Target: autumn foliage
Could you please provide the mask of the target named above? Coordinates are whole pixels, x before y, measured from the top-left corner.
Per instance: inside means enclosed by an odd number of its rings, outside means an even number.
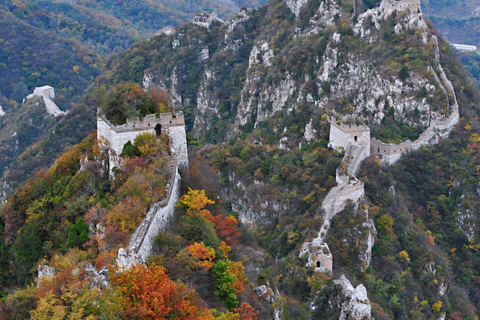
[[[214,224],[219,237],[229,244],[236,243],[240,233],[236,228],[238,224],[238,222],[234,216],[226,216],[223,214],[213,216],[210,211],[204,208],[209,204],[214,204],[215,202],[207,197],[204,190],[195,190],[189,189],[189,192],[186,194],[179,200],[178,207],[186,210],[189,215],[199,214]]]
[[[132,266],[132,268],[116,274],[115,270],[111,269],[110,279],[113,285],[121,292],[123,299],[124,312],[132,314],[141,315],[141,319],[193,319],[208,319],[206,310],[200,310],[197,306],[192,304],[189,299],[194,299],[194,293],[186,287],[183,283],[171,281],[165,273],[166,269],[153,263],[150,267],[142,266]]]

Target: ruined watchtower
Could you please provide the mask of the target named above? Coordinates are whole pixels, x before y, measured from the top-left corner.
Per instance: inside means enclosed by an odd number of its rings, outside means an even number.
[[[126,124],[115,126],[103,115],[97,117],[97,139],[104,138],[108,141],[108,147],[115,152],[116,155],[120,155],[123,149],[124,144],[131,140],[132,144],[134,140],[140,133],[149,132],[158,134],[162,133],[170,135],[172,143],[172,148],[176,155],[179,167],[188,168],[188,156],[184,117],[183,112],[180,111],[175,114],[169,113],[161,113],[158,117],[154,114],[148,115],[141,120],[137,117],[128,119]]]
[[[331,275],[333,267],[333,258],[327,243],[323,242],[319,237],[310,242],[305,242],[302,246],[300,250],[299,257],[308,256],[308,260],[305,266],[315,266],[315,271],[319,272],[323,272]]]
[[[197,13],[192,20],[192,23],[206,28],[208,29],[214,21],[216,21],[224,25],[224,21],[219,18],[218,17],[216,12],[211,12],[213,13]]]
[[[401,12],[405,10],[409,9],[411,13],[421,14],[421,7],[420,0],[383,0],[381,4],[381,5],[384,9],[390,13],[394,11]]]
[[[342,123],[337,124],[332,121],[330,129],[329,143],[329,147],[339,150],[340,149],[346,149],[349,144],[359,145],[360,144],[368,146],[368,151],[370,148],[370,130],[368,127],[360,125],[350,125]]]

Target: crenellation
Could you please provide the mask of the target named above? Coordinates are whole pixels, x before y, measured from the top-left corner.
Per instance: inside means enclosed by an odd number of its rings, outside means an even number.
[[[204,27],[208,29],[214,21],[216,21],[222,24],[226,24],[225,23],[222,19],[218,18],[216,11],[211,13],[197,13],[192,20],[192,24],[198,25]]]
[[[329,144],[329,146],[338,150],[341,148],[345,150],[350,143],[357,145],[366,145],[368,151],[370,148],[370,129],[365,126],[349,125],[341,123],[337,124],[331,121]]]
[[[154,114],[147,115],[141,119],[137,117],[127,119],[127,123],[122,125],[113,125],[105,116],[101,115],[97,117],[97,137],[100,142],[102,137],[107,140],[109,148],[114,151],[115,155],[120,155],[123,150],[123,146],[129,141],[134,142],[135,137],[141,133],[148,132],[159,134],[162,133],[170,135],[172,143],[172,148],[175,152],[181,168],[188,168],[188,154],[186,138],[184,116],[182,111],[175,113],[160,113],[158,116]],[[110,155],[112,160],[114,155]]]

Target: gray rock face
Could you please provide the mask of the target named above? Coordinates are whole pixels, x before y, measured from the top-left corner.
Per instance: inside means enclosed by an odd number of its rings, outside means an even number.
[[[6,114],[5,113],[3,110],[2,106],[0,106],[0,117],[2,117]]]
[[[281,296],[277,288],[275,291],[271,288],[269,283],[268,282],[266,283],[268,284],[252,288],[254,292],[256,292],[259,297],[267,301],[267,302],[273,310],[273,320],[281,320],[280,316],[283,312],[283,308],[280,302]]]
[[[108,279],[108,275],[109,271],[107,267],[104,267],[102,270],[98,271],[96,269],[91,263],[88,263],[85,268],[85,272],[86,276],[90,281],[89,285],[91,286],[89,287],[94,287],[99,288],[108,287],[109,283]]]
[[[37,286],[38,288],[40,284],[42,280],[42,279],[50,277],[54,275],[55,273],[55,269],[47,265],[46,265],[42,264],[44,265],[39,265],[37,269],[38,273],[37,280]]]
[[[334,280],[334,283],[341,286],[345,299],[342,305],[341,312],[339,320],[368,319],[373,319],[371,315],[371,308],[367,293],[365,286],[361,284],[354,288],[348,279],[344,275],[343,274],[339,280]]]
[[[308,3],[308,0],[287,0],[286,3],[288,7],[295,15],[296,16],[298,16],[302,7],[307,3]]]
[[[118,249],[118,255],[116,261],[117,267],[121,270],[127,270],[136,265],[141,265],[144,263],[140,256],[133,254],[129,252],[123,248]]]

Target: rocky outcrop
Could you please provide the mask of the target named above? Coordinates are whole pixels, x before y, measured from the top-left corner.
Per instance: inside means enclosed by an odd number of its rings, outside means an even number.
[[[281,320],[280,316],[283,312],[283,308],[280,300],[281,296],[277,288],[274,292],[269,283],[267,281],[267,284],[252,288],[257,295],[268,303],[273,310],[273,320]]]
[[[54,88],[50,86],[45,86],[41,87],[36,87],[34,90],[33,94],[27,95],[27,99],[33,98],[35,96],[41,97],[43,100],[45,104],[46,109],[48,113],[53,115],[56,117],[67,114],[66,113],[66,112],[61,111],[57,105],[51,100],[55,98]]]
[[[344,275],[343,274],[339,280],[334,280],[334,283],[341,286],[344,298],[341,308],[340,320],[368,319],[373,319],[371,315],[371,308],[367,293],[366,287],[362,284],[359,284],[355,289],[348,279]]]
[[[370,9],[358,16],[357,22],[353,27],[354,32],[359,35],[370,43],[377,40],[377,36],[372,33],[369,25],[374,25],[378,31],[381,27],[380,20],[384,20],[391,16],[395,11],[397,15],[402,12],[403,16],[402,21],[395,26],[395,31],[396,33],[416,27],[423,31],[429,28],[422,17],[421,5],[419,0],[382,0],[380,7]]]
[[[5,113],[3,110],[2,106],[0,106],[0,117],[2,117],[6,114]]]
[[[210,129],[211,119],[213,115],[219,114],[218,105],[219,107],[219,102],[212,91],[207,89],[211,84],[211,82],[215,80],[213,72],[206,68],[204,72],[203,78],[200,84],[199,89],[197,93],[197,103],[196,114],[194,122],[194,131],[197,138],[200,133]]]
[[[91,287],[101,288],[108,287],[109,283],[108,279],[109,271],[107,267],[106,266],[98,272],[96,268],[95,268],[93,264],[89,263],[85,266],[85,275],[89,282],[90,287]]]
[[[47,278],[47,279],[52,277],[55,273],[55,269],[47,265],[43,264],[42,264],[38,266],[37,271],[38,272],[37,279],[37,288],[39,287],[42,280],[43,279]]]
[[[117,266],[119,270],[127,270],[131,268],[132,266],[139,265],[143,264],[145,260],[140,257],[139,255],[134,252],[127,251],[127,250],[123,248],[119,248],[116,261],[116,266]]]

